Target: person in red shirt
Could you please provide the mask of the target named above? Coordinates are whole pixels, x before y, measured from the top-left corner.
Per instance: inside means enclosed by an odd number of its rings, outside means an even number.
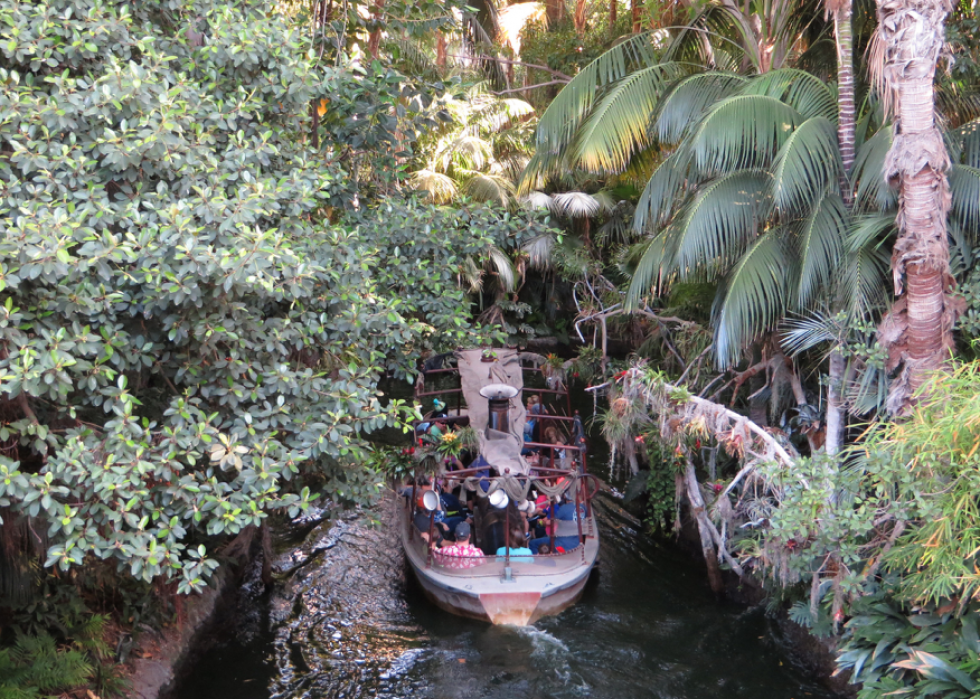
[[[456,540],[454,544],[435,549],[434,553],[437,563],[445,567],[457,569],[471,568],[481,564],[484,554],[480,549],[470,544],[471,528],[466,521],[458,523],[454,531]]]

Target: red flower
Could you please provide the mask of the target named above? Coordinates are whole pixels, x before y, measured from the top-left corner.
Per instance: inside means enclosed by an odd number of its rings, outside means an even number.
[[[415,448],[413,447],[411,447],[408,451],[409,454],[414,454],[415,452]]]
[[[577,378],[579,377],[579,373],[578,372],[574,372],[576,373],[573,373],[573,377]]]
[[[716,483],[712,485],[713,490],[714,488],[715,493],[719,493],[722,492],[723,488],[722,484],[718,483]]]

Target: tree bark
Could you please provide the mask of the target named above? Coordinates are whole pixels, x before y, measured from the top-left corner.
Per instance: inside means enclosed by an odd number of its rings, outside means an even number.
[[[880,76],[887,90],[884,97],[892,107],[895,140],[885,162],[885,178],[899,187],[898,237],[892,253],[892,270],[896,296],[900,297],[879,330],[879,336],[889,352],[889,366],[901,369],[889,390],[888,409],[900,414],[909,412],[915,403],[914,395],[930,374],[942,367],[953,346],[951,329],[958,307],[948,296],[954,282],[950,273],[946,219],[951,201],[947,173],[951,163],[940,131],[936,128],[933,84],[939,54],[944,42],[944,22],[952,7],[947,0],[877,0],[879,53],[884,57]]]
[[[702,551],[707,567],[709,584],[713,593],[717,596],[723,596],[724,586],[718,559],[710,529],[710,522],[707,515],[705,504],[700,492],[694,466],[688,456],[684,477],[687,495],[698,529]]]
[[[856,128],[855,87],[853,67],[852,6],[851,0],[827,0],[826,10],[833,14],[838,65],[838,141],[843,167],[840,179],[840,192],[846,207],[850,211],[853,201],[850,178],[855,158]],[[826,430],[825,453],[834,457],[839,451],[845,440],[844,432],[846,423],[845,406],[846,402],[843,393],[846,362],[838,347],[834,347],[829,358],[829,379],[826,418]]]
[[[375,4],[372,11],[373,18],[377,25],[375,29],[369,34],[368,51],[373,59],[377,59],[379,55],[381,36],[381,31],[380,22],[382,17],[385,4],[385,0],[376,0]]]
[[[608,15],[609,21],[609,27],[610,35],[615,36],[615,27],[617,22],[618,0],[609,0],[609,11]]]
[[[829,359],[829,370],[828,403],[826,417],[826,432],[825,451],[827,455],[834,456],[839,453],[840,449],[844,442],[845,417],[843,396],[842,392],[846,363],[842,354],[837,348],[831,352]]]
[[[548,26],[554,30],[558,28],[558,23],[564,18],[565,10],[564,0],[545,0],[545,7]]]
[[[841,0],[840,5],[833,13],[835,30],[838,65],[838,108],[839,112],[838,131],[838,138],[844,172],[841,182],[841,193],[846,204],[850,207],[851,197],[849,177],[853,168],[855,157],[856,128],[855,87],[853,64],[852,9],[850,0]]]
[[[641,32],[642,7],[643,8],[642,0],[631,0],[632,30],[633,34]]]
[[[586,0],[576,0],[575,12],[573,19],[576,32],[581,35],[585,32],[586,16]]]
[[[445,35],[440,31],[437,35],[437,65],[440,69],[444,69],[447,64],[447,47]]]

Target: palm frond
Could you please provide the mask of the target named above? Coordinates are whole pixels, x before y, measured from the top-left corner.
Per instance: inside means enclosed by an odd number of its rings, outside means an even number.
[[[568,149],[580,127],[592,109],[601,88],[608,86],[624,78],[637,68],[651,66],[657,63],[655,45],[650,33],[636,35],[605,52],[580,71],[562,90],[546,109],[539,122],[536,137],[538,159],[533,164],[537,170],[529,171],[529,176],[548,175],[559,169],[561,159]],[[678,78],[685,72],[684,68],[675,64],[662,64],[662,69]]]
[[[587,119],[577,133],[572,146],[573,162],[587,171],[598,173],[620,173],[626,168],[633,154],[650,146],[650,126],[657,102],[676,77],[676,72],[671,63],[665,66],[655,65],[635,71],[609,88],[591,111]]]
[[[949,173],[949,184],[952,197],[952,203],[949,216],[955,220],[971,243],[976,243],[980,227],[980,168],[964,165],[954,164]]]
[[[609,218],[597,233],[597,240],[612,240],[618,243],[628,243],[633,237],[632,221],[634,217],[635,209],[629,201],[619,201],[609,211]]]
[[[640,303],[650,292],[655,283],[659,286],[662,280],[662,271],[668,256],[666,233],[662,233],[632,247],[622,268],[625,273],[630,275],[630,283],[627,291],[624,305],[627,310],[632,311],[639,307]]]
[[[800,222],[796,238],[799,263],[799,280],[796,286],[796,302],[800,308],[805,308],[813,301],[820,290],[828,287],[831,281],[838,277],[841,266],[845,242],[848,231],[848,214],[843,201],[833,187],[828,186],[819,197],[808,216]]]
[[[674,33],[664,55],[670,60],[683,61],[702,65],[711,69],[725,69],[728,64],[737,70],[745,61],[756,63],[755,50],[750,39],[747,43],[745,34],[735,15],[717,3],[705,3],[699,12],[680,29]]]
[[[446,175],[427,169],[422,169],[411,174],[408,180],[408,186],[417,191],[425,192],[431,201],[436,204],[446,204],[454,200],[458,193],[455,181]]]
[[[463,186],[464,192],[476,201],[497,203],[502,206],[510,206],[514,196],[514,185],[504,177],[483,173],[476,173],[465,182]]]
[[[851,251],[846,256],[840,278],[841,307],[853,318],[869,319],[878,315],[887,305],[890,282],[890,256],[886,251],[873,245]]]
[[[716,358],[718,367],[724,369],[738,362],[743,349],[764,332],[774,327],[786,310],[786,283],[791,262],[785,252],[779,231],[769,231],[757,239],[740,258],[727,277],[717,299],[714,314]]]
[[[525,169],[517,183],[517,192],[521,195],[526,195],[533,191],[538,191],[544,188],[547,184],[547,173],[550,168],[555,165],[555,160],[551,156],[545,157],[541,152],[536,150],[530,159]]]
[[[453,140],[444,154],[444,159],[467,169],[478,170],[484,169],[493,157],[493,149],[489,142],[475,135],[463,133]],[[445,169],[449,170],[448,163]]]
[[[498,133],[502,131],[514,121],[534,113],[534,108],[528,103],[522,100],[513,98],[494,98],[487,100],[485,104],[477,105],[473,112],[474,120],[481,130],[488,133]]]
[[[974,260],[975,244],[968,237],[956,218],[950,217],[947,223],[947,232],[950,244],[950,272],[955,278],[960,278],[971,271]],[[972,230],[972,238],[976,239],[976,232]]]
[[[593,197],[599,204],[603,213],[612,213],[616,208],[620,202],[620,201],[613,192],[607,189],[603,189],[595,193]]]
[[[737,95],[723,100],[710,110],[691,137],[691,146],[699,168],[720,173],[746,168],[768,166],[794,129],[804,121],[803,117],[793,108],[775,98],[763,95]]]
[[[659,105],[655,124],[657,138],[662,142],[668,144],[677,144],[693,128],[697,125],[708,109],[722,99],[736,93],[746,84],[748,79],[738,75],[718,72],[709,72],[692,75],[681,80],[664,96]]]
[[[861,365],[855,379],[847,389],[847,394],[849,407],[848,412],[853,415],[860,416],[873,412],[881,413],[886,404],[889,391],[889,379],[886,371],[881,367],[867,363]]]
[[[665,225],[672,215],[688,176],[690,154],[682,147],[664,159],[647,182],[638,202],[634,219],[634,230],[639,233]]]
[[[496,246],[491,246],[488,251],[488,260],[489,264],[495,272],[502,290],[509,293],[516,289],[517,281],[517,272],[512,262],[505,252]]]
[[[868,248],[879,248],[894,234],[896,225],[895,212],[883,212],[855,217],[852,222],[847,235],[846,249],[850,252],[854,252]]]
[[[463,283],[466,285],[468,293],[475,294],[483,290],[483,271],[469,255],[463,259],[460,275]]]
[[[827,83],[810,73],[797,69],[783,68],[777,70],[773,70],[753,79],[743,90],[743,94],[765,95],[780,100],[793,108],[806,119],[822,117],[833,123],[837,122],[838,108],[836,96]]]
[[[840,341],[844,329],[838,317],[827,315],[818,311],[813,311],[808,316],[788,319],[784,322],[780,343],[783,349],[792,356],[814,348],[824,343],[836,343]]]
[[[942,75],[935,85],[935,92],[936,108],[949,124],[963,124],[974,120],[980,117],[980,97],[972,90],[963,90],[951,80]]]
[[[384,41],[383,48],[400,65],[410,70],[413,74],[429,76],[437,76],[442,72],[434,58],[428,53],[423,45],[411,39],[388,36]]]
[[[540,191],[534,190],[525,195],[520,198],[520,203],[523,208],[530,210],[543,210],[552,211],[554,204],[552,197],[545,193]]]
[[[569,218],[590,218],[602,212],[602,204],[595,197],[583,192],[566,192],[553,195],[555,212]]]
[[[851,181],[856,184],[855,202],[860,209],[867,211],[885,209],[893,209],[897,204],[897,193],[884,181],[884,165],[886,156],[892,145],[891,129],[883,127],[857,150]]]
[[[835,129],[832,123],[824,117],[813,117],[802,124],[790,135],[776,157],[773,172],[773,201],[777,211],[784,215],[806,210],[811,203],[818,200],[827,187],[836,182],[843,168]]]
[[[528,157],[521,153],[513,153],[491,162],[490,167],[491,174],[499,175],[507,179],[511,182],[515,182],[520,176],[529,161]]]
[[[956,129],[948,132],[949,145],[953,159],[971,167],[980,168],[980,120],[975,120],[963,125]]]
[[[709,182],[697,189],[667,229],[670,255],[667,271],[679,273],[683,279],[707,267],[723,267],[737,259],[748,243],[761,230],[768,204],[766,195],[771,181],[768,174],[759,170],[740,170]]]
[[[531,268],[542,270],[547,270],[551,268],[552,264],[552,257],[555,241],[554,237],[549,234],[541,234],[529,240],[523,245],[522,250],[528,257],[528,263]]]

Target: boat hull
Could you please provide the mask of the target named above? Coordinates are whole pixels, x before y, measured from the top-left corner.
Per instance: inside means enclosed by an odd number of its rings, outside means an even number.
[[[475,594],[467,594],[437,585],[423,572],[413,567],[414,573],[427,598],[440,609],[461,616],[500,625],[522,626],[532,624],[542,617],[556,615],[576,603],[581,597],[588,579],[589,572],[573,585],[544,597],[541,592],[508,592]]]
[[[408,562],[428,599],[441,609],[454,614],[495,624],[528,625],[545,616],[558,614],[579,600],[597,559],[599,545],[594,521],[590,518],[584,523],[583,531],[587,532],[585,543],[577,549],[561,556],[535,558],[534,564],[512,561],[510,580],[507,579],[505,562],[501,559],[490,560],[476,568],[465,570],[445,570],[434,562],[410,524],[402,527],[403,544]]]

